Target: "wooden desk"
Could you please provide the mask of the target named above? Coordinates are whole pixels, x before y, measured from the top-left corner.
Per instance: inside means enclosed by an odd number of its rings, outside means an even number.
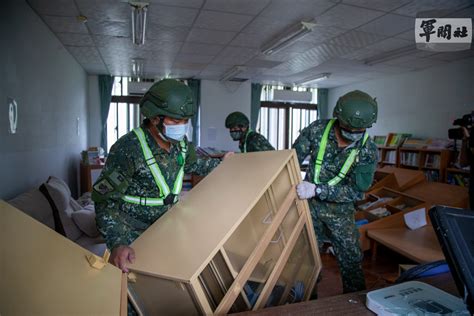
[[[367,290],[359,292],[346,294],[305,302],[267,308],[262,310],[246,312],[234,315],[258,315],[263,316],[316,315],[375,315],[365,306]],[[416,281],[421,281],[439,288],[453,295],[459,296],[453,279],[450,273],[445,273],[438,276],[420,279]]]
[[[422,199],[428,202],[428,204],[435,205],[443,205],[455,207],[466,208],[468,207],[469,196],[468,193],[468,188],[463,187],[459,186],[436,182],[424,181],[406,190],[405,193],[409,194]]]
[[[92,191],[92,187],[95,182],[96,181],[105,165],[104,164],[96,165],[89,165],[83,164],[81,161],[80,166],[80,181],[81,195],[86,192],[90,192]]]
[[[426,263],[445,259],[435,233],[431,225],[428,225],[415,230],[410,230],[404,227],[396,228],[373,230],[367,230],[368,237],[381,244],[382,244],[406,257],[419,263]]]
[[[377,171],[387,173],[393,173],[399,186],[400,191],[404,191],[413,186],[425,180],[425,176],[423,172],[419,170],[414,170],[402,168],[398,168],[389,166],[385,166],[385,167],[376,169]]]

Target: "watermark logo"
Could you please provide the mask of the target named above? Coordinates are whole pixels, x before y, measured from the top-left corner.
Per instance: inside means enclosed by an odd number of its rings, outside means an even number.
[[[415,24],[415,40],[418,49],[434,51],[457,51],[470,49],[472,41],[472,18],[417,18]]]

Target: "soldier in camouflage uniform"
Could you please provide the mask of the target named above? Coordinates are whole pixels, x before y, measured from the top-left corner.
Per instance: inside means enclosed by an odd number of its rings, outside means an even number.
[[[226,128],[230,129],[230,135],[234,141],[239,141],[239,147],[242,153],[250,152],[265,151],[274,150],[274,148],[268,141],[265,137],[249,128],[249,121],[247,117],[243,113],[239,112],[233,112],[227,116],[225,123]]]
[[[128,272],[127,265],[133,262],[135,257],[134,250],[128,246],[178,201],[178,196],[181,189],[184,173],[193,173],[204,175],[208,173],[219,164],[220,160],[198,158],[192,145],[187,140],[185,136],[188,119],[194,115],[194,110],[191,90],[186,85],[175,80],[165,79],[153,85],[140,101],[141,112],[146,118],[143,125],[120,138],[112,147],[103,170],[93,187],[92,197],[95,203],[97,227],[105,238],[108,248],[112,251],[111,262],[123,271]]]
[[[366,129],[376,122],[377,114],[377,102],[367,94],[360,91],[352,91],[339,98],[333,115],[336,119],[315,121],[303,130],[293,145],[300,163],[309,155],[310,159],[309,168],[304,181],[297,186],[298,196],[302,199],[308,199],[312,216],[314,228],[318,238],[320,249],[324,240],[328,240],[332,243],[341,273],[344,293],[357,291],[365,289],[365,281],[361,265],[363,255],[360,248],[358,230],[355,225],[354,215],[355,211],[354,202],[363,198],[363,194],[371,185],[376,167],[377,157],[377,147],[368,136]]]

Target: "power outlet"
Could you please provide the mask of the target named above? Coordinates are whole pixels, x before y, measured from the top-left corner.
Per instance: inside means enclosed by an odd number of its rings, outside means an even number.
[[[7,101],[8,110],[9,124],[9,133],[12,134],[16,134],[17,125],[18,119],[18,108],[16,100],[8,96]]]

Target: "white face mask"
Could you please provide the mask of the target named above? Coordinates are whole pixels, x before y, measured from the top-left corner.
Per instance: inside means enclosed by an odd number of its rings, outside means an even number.
[[[164,128],[164,133],[166,137],[176,141],[180,141],[183,140],[185,135],[186,135],[187,131],[188,124],[186,123],[187,124],[183,124],[171,125],[163,124]]]

